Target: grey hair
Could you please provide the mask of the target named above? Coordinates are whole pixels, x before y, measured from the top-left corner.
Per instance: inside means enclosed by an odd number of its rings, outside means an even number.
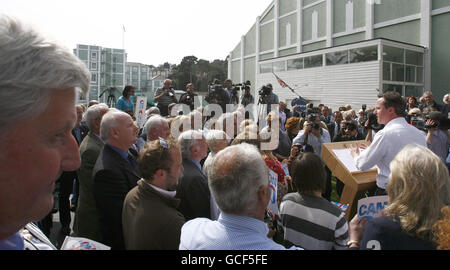
[[[178,142],[180,145],[183,158],[188,158],[191,154],[191,150],[192,146],[196,145],[203,137],[203,136],[202,132],[194,130],[189,130],[180,134],[178,138]]]
[[[228,147],[218,153],[213,160],[208,170],[209,187],[219,208],[226,213],[235,213],[250,214],[254,211],[258,198],[258,191],[261,185],[268,186],[268,169],[260,153],[256,147],[246,143],[241,144]]]
[[[117,118],[122,115],[128,115],[128,114],[122,111],[118,110],[114,108],[111,108],[102,118],[102,120],[100,126],[100,136],[103,141],[108,141],[110,137],[110,132],[111,128],[113,128],[117,127],[118,123]]]
[[[29,26],[16,19],[0,14],[0,131],[10,124],[43,112],[48,105],[50,99],[51,91],[57,89],[81,89],[86,96],[89,90],[90,74],[84,63],[75,56],[66,48],[48,39]]]
[[[101,103],[99,104],[93,105],[88,108],[85,114],[85,118],[87,126],[88,126],[89,130],[93,130],[94,126],[93,127],[94,123],[95,120],[99,120],[101,113],[106,110],[107,112],[109,109],[109,108],[105,103]]]
[[[225,132],[221,130],[211,130],[207,133],[206,137],[206,141],[212,153],[217,153],[216,148],[216,141],[225,140],[227,140],[227,136]]]
[[[162,125],[162,121],[166,121],[167,123],[167,120],[159,115],[155,115],[151,117],[150,117],[145,124],[143,129],[144,133],[148,136],[149,132],[154,128],[161,127]]]

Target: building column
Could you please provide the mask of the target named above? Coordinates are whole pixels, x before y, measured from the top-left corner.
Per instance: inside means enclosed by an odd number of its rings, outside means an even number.
[[[376,4],[372,1],[366,1],[365,11],[366,17],[365,15],[366,21],[366,40],[370,40],[374,38],[374,4]]]
[[[253,95],[256,96],[256,92],[258,85],[259,64],[260,54],[260,22],[261,18],[259,15],[256,20],[255,29],[255,38],[256,42],[255,51],[255,80],[253,90],[254,91]]]
[[[303,23],[302,18],[303,20],[303,0],[297,0],[297,53],[302,53],[302,48],[303,36],[302,38],[303,30],[302,32]]]
[[[228,74],[227,78],[231,78],[232,74],[232,53],[231,51],[228,57]]]
[[[242,36],[241,39],[241,50],[240,67],[240,81],[237,83],[241,83],[244,82],[244,72],[245,64],[244,66],[245,52],[245,36]]]
[[[431,1],[427,0],[421,0],[421,9],[420,32],[420,45],[426,48],[425,54],[424,65],[425,66],[424,73],[424,85],[426,91],[431,91],[431,61],[431,51],[432,29],[432,19],[431,15],[432,7]]]
[[[277,58],[279,55],[279,0],[274,0],[274,58]]]
[[[327,20],[326,18],[327,23],[326,32],[326,47],[332,47],[333,45],[333,28],[334,23],[333,18],[333,0],[327,0],[326,5],[326,12]]]

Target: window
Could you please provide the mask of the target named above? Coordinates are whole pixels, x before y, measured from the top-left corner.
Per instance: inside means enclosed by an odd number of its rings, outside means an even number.
[[[91,61],[97,61],[97,52],[91,52]]]
[[[296,59],[288,60],[287,63],[287,69],[290,70],[294,70],[303,69],[304,65],[303,58],[299,58],[301,59]]]
[[[386,61],[401,63],[404,63],[404,50],[400,48],[393,47],[387,46],[383,46],[383,60]]]
[[[275,72],[284,71],[286,70],[285,65],[285,61],[280,61],[282,62],[277,62],[273,63],[273,71]]]
[[[416,82],[419,83],[424,83],[424,68],[422,67],[417,67],[417,73]]]
[[[91,75],[91,83],[97,83],[97,74],[93,73]]]
[[[416,81],[416,68],[415,66],[411,66],[407,65],[406,67],[405,80],[407,82],[411,82],[415,83]]]
[[[271,73],[272,71],[272,65],[271,63],[269,64],[261,64],[260,67],[260,73]]]
[[[372,47],[368,47],[355,49],[350,50],[350,63],[366,62],[370,61],[374,61],[378,60],[378,46],[370,46]]]
[[[91,62],[91,70],[97,70],[97,63],[95,62]]]
[[[304,60],[304,68],[308,68],[319,67],[323,66],[323,60],[322,55],[316,55],[318,56],[305,57]]]
[[[406,64],[409,64],[419,66],[423,66],[423,53],[421,53],[413,51],[406,50],[405,54]]]
[[[338,52],[328,53],[326,55],[326,64],[330,66],[333,65],[348,64],[348,51],[342,51]]]
[[[423,87],[419,86],[415,86],[407,85],[405,88],[405,95],[406,97],[413,96],[418,97],[422,95],[423,93]]]
[[[404,74],[405,68],[405,66],[404,65],[396,64],[392,64],[392,76],[391,80],[393,81],[404,82],[405,78]]]
[[[383,85],[383,92],[394,91],[402,95],[403,89],[403,85],[384,84]]]
[[[383,62],[383,80],[387,81],[391,81],[391,63],[385,62]]]

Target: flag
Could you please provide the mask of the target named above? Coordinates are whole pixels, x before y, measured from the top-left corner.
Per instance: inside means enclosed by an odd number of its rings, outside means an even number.
[[[280,78],[275,74],[274,74],[277,80],[281,87],[285,88],[286,86],[287,88],[287,84]]]

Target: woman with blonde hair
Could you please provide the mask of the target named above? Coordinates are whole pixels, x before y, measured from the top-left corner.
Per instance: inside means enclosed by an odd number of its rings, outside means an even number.
[[[398,154],[390,164],[391,174],[386,190],[389,198],[389,204],[385,209],[384,216],[367,221],[365,227],[366,219],[361,219],[357,216],[351,221],[350,238],[350,247],[357,247],[362,237],[360,249],[407,250],[418,250],[437,249],[436,238],[433,233],[433,226],[440,218],[440,210],[446,205],[450,205],[450,182],[448,170],[440,158],[424,146],[408,145]]]

